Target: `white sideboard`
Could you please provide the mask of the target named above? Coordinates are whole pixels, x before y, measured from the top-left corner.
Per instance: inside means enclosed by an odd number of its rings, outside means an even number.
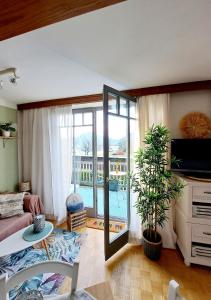
[[[211,182],[206,182],[200,181],[178,176],[180,180],[182,180],[185,186],[181,195],[179,199],[177,199],[176,204],[175,228],[177,235],[177,244],[184,258],[184,261],[186,265],[190,266],[191,263],[204,265],[211,266]]]

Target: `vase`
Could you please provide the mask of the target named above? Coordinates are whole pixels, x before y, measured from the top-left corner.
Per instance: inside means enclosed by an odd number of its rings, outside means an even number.
[[[34,233],[38,233],[40,232],[44,229],[45,225],[45,215],[39,214],[41,215],[36,215],[34,218],[34,224],[33,229]]]
[[[9,138],[10,136],[10,131],[7,131],[2,129],[2,133],[3,137]]]

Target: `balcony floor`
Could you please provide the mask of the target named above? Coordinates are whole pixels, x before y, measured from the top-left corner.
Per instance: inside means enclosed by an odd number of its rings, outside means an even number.
[[[127,219],[127,191],[123,191],[119,190],[121,191],[109,191],[110,211],[110,217],[113,219]],[[78,186],[77,191],[81,196],[84,202],[85,207],[93,207],[93,188],[88,186]],[[102,187],[98,187],[97,192],[97,212],[98,216],[103,216],[104,214],[104,190]]]

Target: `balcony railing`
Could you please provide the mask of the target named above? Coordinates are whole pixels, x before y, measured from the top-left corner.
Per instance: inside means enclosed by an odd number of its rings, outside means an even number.
[[[92,157],[79,157],[75,156],[73,168],[72,180],[73,180],[78,184],[88,186],[92,186],[93,184],[93,162]],[[126,173],[123,175],[119,175],[118,177],[118,181],[120,185],[125,185],[127,168],[126,159],[122,158],[121,159],[117,158],[113,158],[110,160],[109,167],[109,171],[114,173],[117,169],[121,172]],[[97,185],[102,186],[103,186],[103,160],[102,158],[98,158],[97,165]],[[117,179],[117,176],[112,176],[111,174],[110,179]]]

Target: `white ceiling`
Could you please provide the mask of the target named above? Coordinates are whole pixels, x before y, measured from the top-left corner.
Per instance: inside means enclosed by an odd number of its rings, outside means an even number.
[[[17,86],[5,85],[0,92],[0,98],[16,103],[22,103],[40,100],[50,99],[89,94],[101,92],[104,83],[119,89],[125,89],[182,82],[211,79],[211,0],[159,0],[155,1],[143,0],[128,0],[128,1],[77,17],[25,34],[0,43],[0,69],[8,67],[17,67],[21,78]]]

